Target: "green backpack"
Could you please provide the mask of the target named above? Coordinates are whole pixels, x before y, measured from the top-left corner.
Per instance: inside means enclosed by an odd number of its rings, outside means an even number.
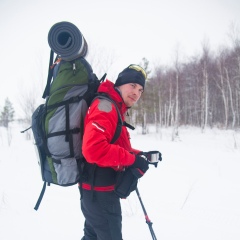
[[[98,80],[91,67],[85,58],[81,57],[72,61],[66,61],[59,59],[50,69],[47,84],[43,96],[46,100],[45,103],[40,105],[34,112],[32,116],[32,130],[38,154],[38,161],[41,171],[41,175],[44,182],[43,188],[35,208],[37,211],[46,188],[46,183],[51,183],[62,186],[69,186],[75,184],[80,181],[83,158],[81,150],[82,142],[84,117],[91,102],[96,96],[97,90],[101,82],[105,76],[100,80]],[[54,54],[52,52],[51,59]]]
[[[50,64],[49,62],[50,69],[46,86],[42,97],[47,101],[36,108],[32,116],[32,130],[37,151],[38,163],[40,167],[43,182],[43,187],[34,209],[38,210],[40,204],[46,189],[46,185],[55,184],[61,186],[71,186],[81,181],[82,172],[85,160],[82,154],[82,144],[84,121],[88,108],[95,98],[104,98],[113,103],[118,113],[118,121],[116,130],[111,142],[114,143],[120,135],[123,125],[130,126],[130,125],[122,121],[120,113],[116,104],[111,98],[106,95],[101,93],[97,93],[98,87],[105,78],[106,74],[99,80],[94,73],[90,65],[83,56],[71,61],[66,61],[59,59],[52,65],[53,59],[53,52],[51,51]]]

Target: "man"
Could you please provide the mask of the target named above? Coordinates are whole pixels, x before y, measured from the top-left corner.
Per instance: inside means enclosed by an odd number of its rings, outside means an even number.
[[[126,127],[122,125],[120,135],[115,142],[111,142],[116,131],[118,120],[118,110],[123,121],[124,121],[127,110],[133,106],[140,98],[144,90],[146,75],[145,71],[139,66],[132,64],[126,68],[119,74],[115,84],[107,80],[100,85],[98,92],[109,96],[116,104],[105,98],[99,98],[95,99],[89,108],[85,121],[84,126],[83,147],[82,145],[83,154],[87,162],[83,172],[83,180],[80,184],[81,200],[81,208],[85,217],[84,232],[83,240],[122,240],[122,216],[121,212],[120,197],[114,192],[117,173],[123,171],[127,168],[131,168],[138,171],[136,177],[141,177],[148,169],[148,164],[146,160],[138,155],[140,151],[132,148],[128,131]]]

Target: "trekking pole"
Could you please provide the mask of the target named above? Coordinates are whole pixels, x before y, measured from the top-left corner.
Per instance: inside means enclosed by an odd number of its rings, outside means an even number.
[[[150,232],[152,236],[152,238],[153,240],[157,240],[156,236],[153,230],[152,225],[153,224],[150,220],[147,213],[142,201],[138,188],[136,188],[136,192],[142,208],[145,216],[146,222],[148,225]]]

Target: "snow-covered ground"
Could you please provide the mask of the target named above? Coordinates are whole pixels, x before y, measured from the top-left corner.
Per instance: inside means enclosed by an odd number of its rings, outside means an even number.
[[[150,169],[140,181],[138,187],[145,207],[149,217],[153,223],[152,227],[158,240],[240,240],[240,133],[229,130],[207,129],[203,134],[199,128],[180,128],[179,137],[175,142],[171,141],[171,129],[162,129],[157,133],[151,132],[146,135],[141,135],[139,130],[131,131],[133,147],[146,151],[153,150],[158,150],[162,153],[163,161],[159,163],[157,168],[150,165]],[[19,133],[23,128],[13,125],[11,130],[12,140],[10,147],[6,138],[6,128],[0,128],[0,234],[0,240],[56,240],[80,240],[82,236],[84,219],[80,210],[79,192],[76,186],[64,188],[52,185],[46,189],[45,195],[38,211],[33,209],[42,187],[41,179],[34,147],[32,141],[25,140],[25,135]],[[123,240],[151,240],[152,238],[136,193],[134,191],[129,198],[122,200],[123,226]]]

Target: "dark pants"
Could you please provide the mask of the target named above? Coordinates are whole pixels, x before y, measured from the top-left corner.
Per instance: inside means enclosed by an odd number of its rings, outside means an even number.
[[[94,191],[94,192],[86,190],[82,190],[81,209],[85,218],[84,231],[84,240],[122,240],[122,220],[120,200],[113,191],[109,192],[102,192]]]

